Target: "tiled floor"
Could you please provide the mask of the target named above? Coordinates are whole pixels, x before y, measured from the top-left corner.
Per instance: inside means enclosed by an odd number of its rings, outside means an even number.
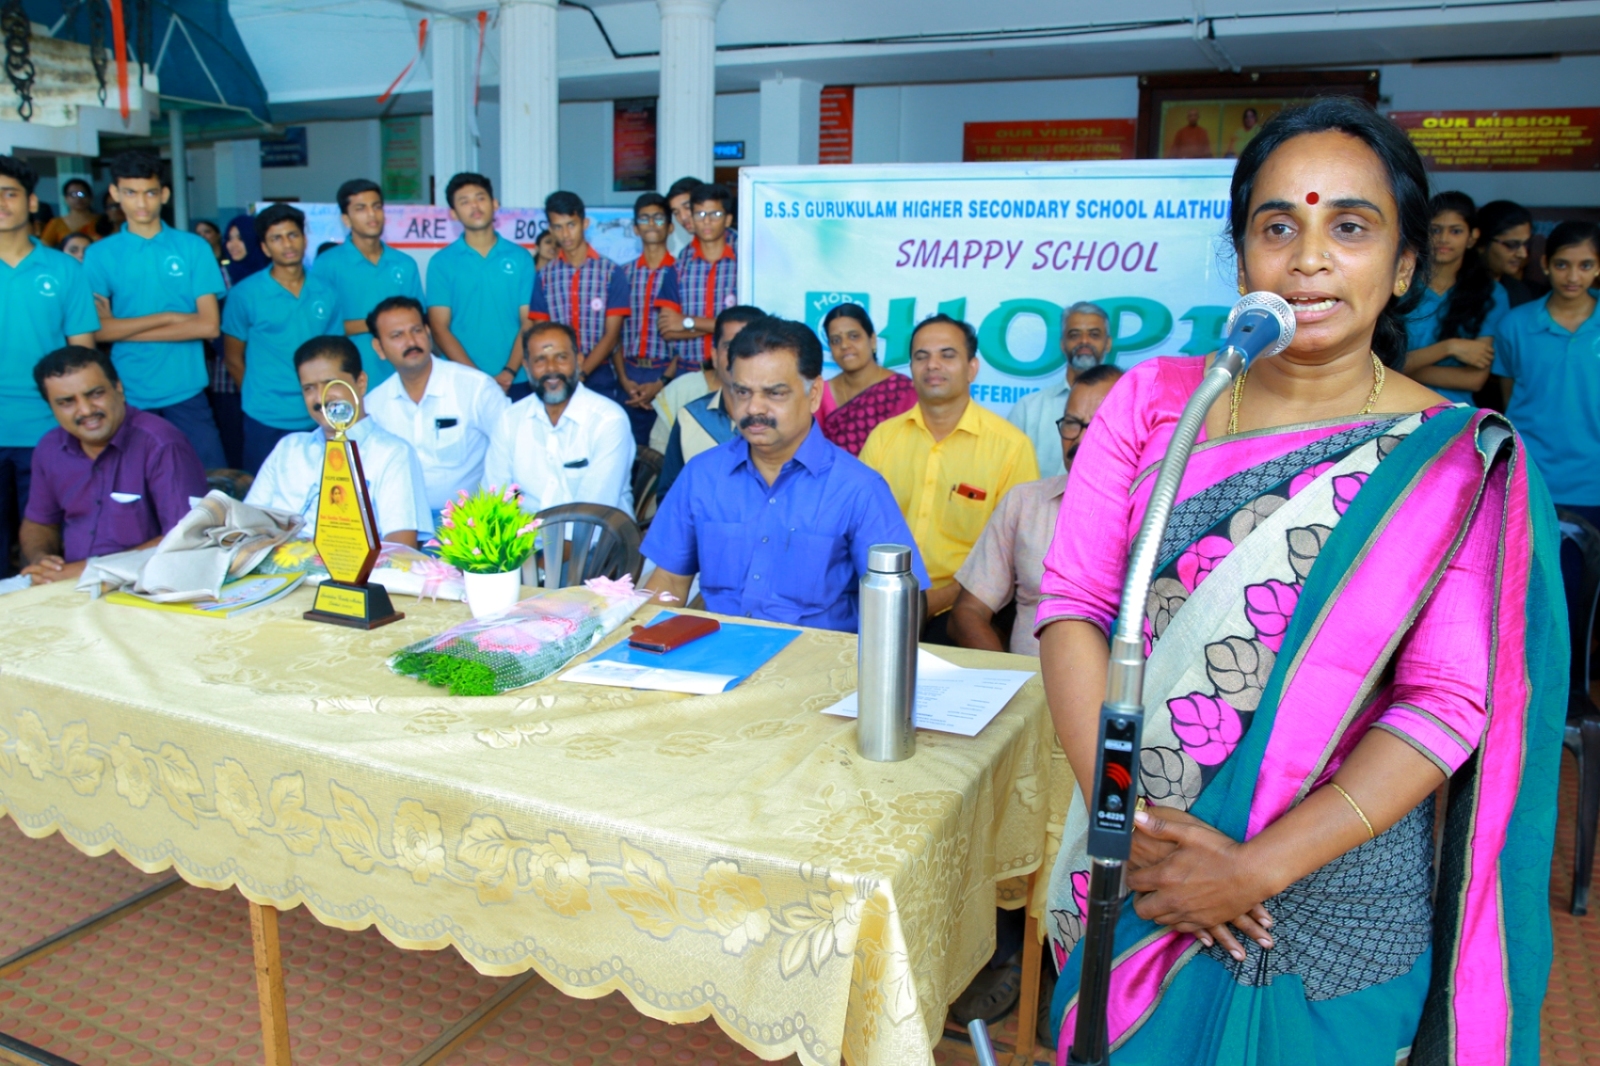
[[[350,933],[321,926],[299,910],[283,914],[282,931],[293,1054],[297,1066],[546,1066],[718,1066],[759,1062],[709,1022],[676,1027],[640,1016],[619,994],[590,1002],[567,998],[534,977],[509,997],[503,1009],[476,1032],[446,1047],[460,1021],[520,979],[487,978],[475,972],[453,952],[404,952],[374,932]],[[0,981],[0,1030],[83,1066],[140,1066],[179,1063],[197,1066],[255,1066],[261,1055],[246,906],[240,896],[184,887]],[[58,837],[31,842],[7,819],[0,823],[0,958],[162,880],[140,874],[113,856],[89,860]],[[1566,914],[1571,874],[1573,781],[1569,764],[1564,772],[1551,898],[1556,953],[1544,1015],[1544,1062],[1600,1066],[1600,911],[1583,919]],[[972,1063],[971,1049],[948,1039],[937,1049],[938,1066]],[[1006,1044],[1014,1037],[1014,1018],[995,1033]]]

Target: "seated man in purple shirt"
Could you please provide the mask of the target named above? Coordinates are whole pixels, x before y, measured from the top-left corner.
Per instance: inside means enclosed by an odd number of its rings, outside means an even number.
[[[35,584],[77,579],[88,557],[153,546],[190,510],[189,499],[207,493],[207,481],[198,456],[181,429],[166,420],[127,405],[121,383],[109,356],[95,349],[69,346],[45,355],[34,367],[34,382],[60,425],[44,435],[32,455],[32,486],[19,535],[25,570]]]
[[[657,567],[643,587],[682,603],[697,572],[707,611],[854,633],[858,624],[858,588],[871,544],[894,543],[912,546],[912,572],[925,590],[929,580],[911,533],[884,478],[823,436],[813,417],[822,398],[822,352],[816,332],[801,323],[766,317],[746,326],[729,347],[728,410],[741,434],[694,457],[661,505],[641,550]]]

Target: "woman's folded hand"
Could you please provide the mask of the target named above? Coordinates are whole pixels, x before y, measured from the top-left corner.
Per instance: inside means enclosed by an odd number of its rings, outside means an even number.
[[[1251,868],[1241,844],[1186,812],[1163,808],[1151,808],[1135,815],[1134,852],[1126,879],[1129,889],[1140,894],[1134,909],[1143,918],[1193,934],[1205,944],[1220,943],[1237,959],[1245,955],[1229,925],[1267,949],[1274,943],[1269,931],[1273,920],[1261,904],[1270,895],[1258,871]]]

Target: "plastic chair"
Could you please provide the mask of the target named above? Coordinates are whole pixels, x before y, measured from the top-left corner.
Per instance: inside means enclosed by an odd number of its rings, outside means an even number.
[[[1574,513],[1563,511],[1557,513],[1561,528],[1561,566],[1568,607],[1571,642],[1571,668],[1564,745],[1574,756],[1579,774],[1571,913],[1579,917],[1586,914],[1597,836],[1600,825],[1600,710],[1590,693],[1593,663],[1592,646],[1596,606],[1600,601],[1600,530]]]
[[[523,584],[550,590],[578,585],[599,575],[616,579],[628,573],[637,584],[643,567],[640,530],[628,513],[617,508],[592,503],[572,503],[549,508],[536,515],[542,524],[539,533],[539,550],[523,566]],[[557,565],[549,565],[553,557]]]
[[[632,491],[635,504],[634,521],[642,529],[647,528],[657,508],[655,489],[660,477],[664,457],[661,453],[642,445],[637,449],[635,462],[632,469]]]

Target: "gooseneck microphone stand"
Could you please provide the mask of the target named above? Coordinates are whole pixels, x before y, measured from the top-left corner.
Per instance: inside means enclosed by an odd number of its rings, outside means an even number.
[[[1225,329],[1228,340],[1183,409],[1161,464],[1149,503],[1131,553],[1109,657],[1106,695],[1099,721],[1094,793],[1090,807],[1087,849],[1091,864],[1075,1030],[1066,1061],[1071,1066],[1107,1066],[1109,1059],[1107,1012],[1115,930],[1123,892],[1123,871],[1131,849],[1134,807],[1139,791],[1140,755],[1144,714],[1143,679],[1145,663],[1143,622],[1155,564],[1180,484],[1200,428],[1215,401],[1227,392],[1248,361],[1260,354],[1277,354],[1293,339],[1294,317],[1287,303],[1273,293],[1252,293],[1237,303]]]

